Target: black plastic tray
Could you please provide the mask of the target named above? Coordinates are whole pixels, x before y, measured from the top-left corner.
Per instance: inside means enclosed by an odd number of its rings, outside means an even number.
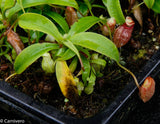
[[[1,106],[0,108],[5,105],[9,108],[11,108],[6,110],[10,111],[9,110],[15,111],[21,113],[20,115],[26,115],[26,119],[24,116],[23,118],[25,119],[32,120],[32,121],[44,124],[45,123],[57,123],[78,124],[87,124],[94,123],[98,124],[105,123],[103,124],[110,123],[116,123],[123,122],[127,116],[130,111],[135,108],[136,103],[132,102],[132,98],[133,94],[138,93],[137,89],[133,81],[126,85],[124,89],[122,91],[112,103],[106,108],[105,109],[94,116],[89,118],[83,119],[79,119],[68,116],[65,113],[61,112],[52,106],[43,104],[44,103],[39,102],[19,91],[15,89],[7,83],[3,81],[0,81],[0,102]],[[140,84],[144,81],[147,76],[150,76],[155,77],[158,72],[159,72],[160,60],[160,50],[158,50],[158,52],[151,58],[140,72],[140,73],[136,75],[137,78]]]

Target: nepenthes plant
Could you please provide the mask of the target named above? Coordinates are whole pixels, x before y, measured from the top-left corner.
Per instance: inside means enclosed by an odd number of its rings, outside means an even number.
[[[2,31],[1,34],[1,54],[6,56],[13,63],[12,57],[8,56],[6,53],[11,49],[16,56],[14,62],[14,68],[15,72],[5,80],[7,80],[15,75],[23,73],[28,67],[40,58],[42,58],[41,65],[46,74],[55,73],[59,85],[63,95],[71,101],[78,99],[82,92],[89,94],[93,93],[95,84],[97,78],[102,76],[107,62],[112,60],[117,63],[117,65],[132,75],[138,88],[140,87],[134,74],[126,68],[120,64],[120,57],[118,48],[124,46],[130,39],[135,24],[132,18],[128,17],[125,17],[121,9],[119,0],[102,0],[104,6],[97,6],[99,7],[106,8],[110,16],[114,21],[109,22],[108,18],[94,16],[92,9],[92,1],[84,0],[85,6],[83,9],[79,5],[80,1],[70,0],[22,0],[1,0],[1,13],[0,18],[1,22],[0,27]],[[148,7],[156,11],[156,7],[159,3],[155,0],[155,3],[150,3],[146,0],[145,2]],[[94,26],[101,27],[102,32],[108,36],[109,38],[99,33],[92,31]],[[19,29],[23,30],[28,36],[19,36],[15,31]],[[40,41],[42,37],[46,38],[41,43]],[[5,40],[4,36],[7,36],[7,43]],[[52,11],[53,8],[60,12]],[[115,29],[116,24],[120,26]],[[79,72],[74,75],[75,70]],[[113,22],[113,25],[109,24]],[[6,47],[4,52],[4,47]]]

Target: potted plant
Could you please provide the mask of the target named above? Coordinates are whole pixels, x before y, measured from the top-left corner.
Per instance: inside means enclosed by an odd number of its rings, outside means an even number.
[[[144,62],[152,56],[154,52],[158,50],[158,42],[152,42],[151,47],[149,42],[144,43],[135,40],[142,40],[137,36],[141,36],[147,40],[152,41],[159,37],[153,34],[154,26],[152,22],[156,17],[152,20],[147,21],[148,26],[147,29],[149,36],[148,36],[143,32],[144,23],[143,24],[142,12],[137,1],[124,2],[128,4],[128,12],[122,11],[119,0],[112,1],[110,0],[102,0],[101,2],[84,0],[84,1],[67,0],[65,1],[61,0],[57,1],[53,0],[49,1],[43,0],[30,1],[22,0],[13,1],[3,0],[1,2],[1,44],[1,76],[14,87],[39,100],[42,102],[50,104],[49,106],[41,104],[39,105],[27,106],[31,111],[38,112],[37,108],[42,112],[40,116],[47,116],[43,114],[49,111],[49,115],[53,115],[52,119],[58,122],[72,121],[67,116],[55,110],[50,105],[54,105],[62,111],[64,111],[70,115],[80,118],[86,118],[92,116],[102,108],[109,104],[114,98],[109,99],[112,94],[116,96],[124,86],[128,80],[129,76],[128,73],[132,76],[136,84],[140,91],[140,96],[144,102],[148,101],[154,93],[154,80],[145,81],[152,84],[148,91],[151,96],[144,92],[145,86],[140,87],[136,77],[129,69],[136,72],[136,68],[133,70],[133,64],[138,63],[135,67],[139,68]],[[151,12],[152,13],[159,12],[158,7],[159,3],[157,0],[149,2],[144,0],[143,9]],[[12,95],[20,100],[14,99],[19,106],[23,106],[25,103],[23,98],[17,98],[20,96]],[[106,15],[102,17],[102,13],[98,13],[94,7],[101,11],[106,10]],[[155,69],[159,63],[156,60],[156,62],[150,63]],[[72,118],[74,122],[84,122],[85,120]],[[95,120],[100,121],[96,115],[94,119],[90,118],[86,121],[91,121]],[[43,106],[47,110],[51,107],[51,111],[42,110],[39,106]],[[29,104],[34,99],[27,97]],[[54,111],[56,111],[56,115],[63,116],[61,119],[59,116],[54,117]],[[113,86],[118,88],[115,92]],[[145,19],[152,15],[146,15]],[[12,64],[6,64],[7,60]],[[145,75],[141,78],[147,78]],[[131,40],[130,45],[127,43]],[[8,91],[4,90],[3,94]],[[153,69],[150,67],[149,71]],[[1,83],[7,87],[6,84]],[[86,109],[88,111],[82,111]],[[139,80],[144,81],[144,79]]]

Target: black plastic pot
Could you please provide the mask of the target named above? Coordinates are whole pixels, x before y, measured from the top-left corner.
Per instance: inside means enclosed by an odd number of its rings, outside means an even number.
[[[126,85],[124,89],[110,105],[102,111],[92,117],[84,119],[79,119],[68,116],[64,113],[49,105],[46,105],[37,101],[21,92],[15,89],[7,83],[3,81],[0,81],[0,107],[3,111],[7,112],[14,113],[15,116],[20,117],[29,123],[57,123],[78,124],[87,124],[94,123],[98,124],[105,123],[109,124],[110,123],[123,123],[126,119],[131,111],[135,109],[136,105],[137,102],[133,101],[135,100],[133,96],[138,93],[138,91],[133,81]],[[151,76],[154,78],[157,74],[159,72],[160,64],[160,49],[147,63],[137,76],[138,80],[141,85],[147,76]]]

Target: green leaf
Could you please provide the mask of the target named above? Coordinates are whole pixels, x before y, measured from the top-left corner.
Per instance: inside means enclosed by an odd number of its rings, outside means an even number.
[[[148,8],[152,8],[153,4],[154,4],[155,0],[144,0],[144,2]]]
[[[91,3],[90,2],[89,0],[84,0],[84,1],[88,8],[92,16],[93,16]]]
[[[113,42],[107,38],[99,34],[91,32],[81,32],[83,33],[79,33],[71,37],[70,40],[73,44],[77,45],[90,49],[107,56],[116,61],[119,62],[119,53],[117,48]]]
[[[34,44],[30,46],[29,46],[22,51],[17,57],[15,61],[14,66],[15,71],[17,74],[21,74],[24,70],[34,62],[45,53],[49,51],[54,49],[58,49],[59,47],[59,45],[51,43],[42,43],[44,44],[36,43],[38,44]]]
[[[0,5],[2,4],[2,0],[0,0]],[[1,9],[1,6],[0,7]]]
[[[72,42],[68,40],[69,41],[65,41],[62,43],[75,53],[78,57],[81,62],[81,58],[79,52]]]
[[[99,58],[97,59],[91,60],[91,63],[97,64],[102,66],[106,66],[106,61],[103,59]]]
[[[76,81],[78,92],[79,96],[81,96],[81,94],[84,89],[84,84],[82,82],[78,81],[77,83]]]
[[[79,12],[77,12],[78,17],[81,18],[84,16],[87,16],[88,12],[88,8],[86,4],[83,2],[78,1],[79,8]],[[83,15],[83,16],[82,17],[82,15]]]
[[[69,68],[72,74],[76,69],[78,64],[78,58],[79,57],[75,56],[72,61],[70,65],[69,64]]]
[[[55,42],[55,38],[52,36],[48,34],[47,34],[45,38],[45,41]]]
[[[11,56],[8,54],[4,54],[5,57],[12,63],[13,63]]]
[[[3,8],[6,0],[0,0],[0,4],[1,12]]]
[[[17,2],[20,6],[23,12],[25,13],[25,12],[24,8],[22,4],[22,0],[17,0]]]
[[[68,60],[75,56],[76,55],[75,52],[70,49],[68,49],[64,52],[63,56],[62,54],[60,58],[57,59],[60,60]]]
[[[120,2],[119,0],[102,0],[104,4],[107,8],[108,12],[110,16],[115,18],[116,22],[121,25],[124,23],[125,23],[125,18],[121,9]]]
[[[2,19],[2,14],[0,12],[0,21],[2,21],[3,17]]]
[[[78,22],[76,22],[72,25],[70,30],[68,34],[68,36],[71,36],[77,33],[84,32],[88,30],[90,28],[95,24],[101,21],[102,20],[98,18],[93,16],[86,16],[88,17],[84,17],[78,20]]]
[[[55,12],[51,11],[44,13],[46,15],[52,18],[55,22],[59,24],[61,28],[66,32],[64,33],[68,33],[69,29],[69,27],[66,21],[62,16]]]
[[[62,35],[59,32],[56,26],[47,18],[46,17],[39,14],[33,13],[26,13],[24,14],[19,17],[19,21],[18,22],[20,27],[24,28],[25,29],[35,30],[51,35],[59,42],[61,42],[63,39]]]
[[[37,31],[30,30],[29,32],[30,36],[30,41],[36,40],[35,41],[35,42],[39,42],[39,40],[44,34],[44,33]]]
[[[76,1],[74,0],[22,0],[22,4],[23,8],[33,7],[34,6],[48,4],[60,5],[65,6],[70,6],[75,8],[78,9],[78,5]],[[21,10],[21,5],[20,7],[19,3],[16,3],[16,4],[13,8],[9,9],[7,13],[6,13],[7,15],[5,16],[10,17],[17,12]]]
[[[155,0],[154,4],[151,9],[157,13],[160,13],[160,0]]]
[[[54,52],[54,56],[59,57],[63,56],[63,55],[67,50],[69,48],[63,47],[59,48],[56,52],[55,54]]]
[[[92,4],[92,7],[97,8],[106,9],[106,7],[102,6],[104,5]]]
[[[5,47],[7,48],[3,51],[2,47],[0,50],[0,56],[2,56],[8,53],[10,49],[7,45]],[[0,45],[0,47],[1,47],[1,46]],[[4,47],[4,46],[3,45],[3,47]]]
[[[43,54],[42,57],[41,68],[42,66],[43,71],[45,71],[45,73],[49,74],[50,73],[54,73],[55,71],[55,62],[51,57],[50,53],[47,52]]]
[[[6,28],[6,26],[2,24],[0,24],[0,30],[4,28]]]
[[[85,56],[86,58],[90,59],[91,55],[90,54],[89,49],[84,48],[79,46],[76,46],[79,52]]]
[[[91,4],[90,4],[89,0],[84,0],[85,4],[87,5],[89,10],[93,9],[92,8]]]
[[[81,55],[82,62],[84,67],[84,71],[82,71],[82,79],[84,83],[85,87],[87,84],[87,79],[89,78],[91,67],[89,61],[85,56]]]
[[[5,11],[10,8],[14,6],[15,0],[4,0],[6,1],[2,1],[4,2],[3,5],[2,7],[1,5],[2,9],[1,7],[3,17],[5,15]]]
[[[96,79],[96,77],[94,73],[93,72],[92,70],[91,73],[91,74],[88,80],[88,84],[86,88],[85,86],[85,90],[84,90],[86,94],[91,94],[93,92]]]

